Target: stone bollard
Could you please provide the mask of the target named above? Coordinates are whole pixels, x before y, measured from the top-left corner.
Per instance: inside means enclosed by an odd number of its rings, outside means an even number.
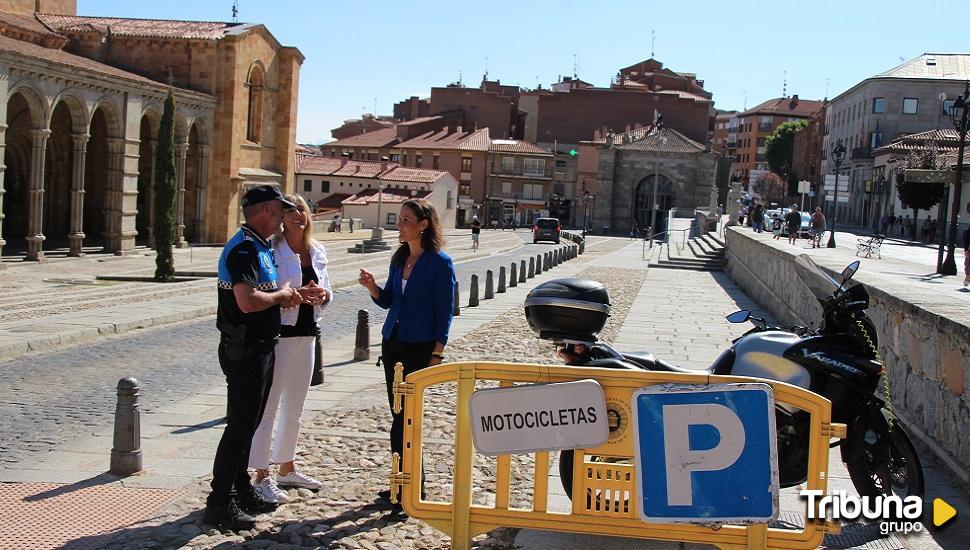
[[[561,249],[557,248],[553,253],[553,266],[557,266],[561,264]]]
[[[478,291],[479,283],[479,279],[477,274],[473,274],[471,277],[471,280],[469,292],[468,307],[477,307],[479,304],[479,295]]]
[[[140,448],[140,415],[138,402],[139,388],[138,381],[132,377],[126,377],[119,380],[117,387],[117,402],[115,415],[113,445],[110,462],[110,473],[120,476],[129,476],[142,470],[142,452]]]
[[[537,275],[542,273],[543,269],[542,262],[542,258],[543,256],[541,254],[536,256],[536,273]]]
[[[498,284],[497,286],[496,293],[506,293],[506,270],[505,266],[501,266],[499,272]]]
[[[370,360],[369,316],[369,312],[365,309],[359,309],[358,314],[354,355],[354,361]]]
[[[528,273],[528,278],[533,278],[535,275],[535,257],[530,256],[529,260]]]
[[[549,253],[545,251],[542,256],[543,271],[548,271],[551,267],[551,263],[549,259]]]
[[[526,268],[526,264],[523,258],[520,262],[519,278],[519,282],[523,283],[527,281]]]
[[[483,298],[486,299],[490,299],[494,298],[493,274],[492,270],[487,270],[486,273],[485,284],[485,288]]]
[[[516,287],[518,283],[517,268],[517,264],[513,261],[510,266],[509,287]]]
[[[453,316],[460,316],[460,293],[459,284],[456,280],[454,289],[453,312]]]

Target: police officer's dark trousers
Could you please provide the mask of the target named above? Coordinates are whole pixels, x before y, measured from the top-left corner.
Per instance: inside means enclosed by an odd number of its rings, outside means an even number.
[[[243,347],[223,333],[219,347],[219,361],[227,381],[227,406],[226,427],[218,446],[213,468],[212,490],[207,501],[207,506],[215,506],[227,503],[235,490],[252,484],[247,470],[252,439],[262,417],[272,381],[276,339],[248,341]]]

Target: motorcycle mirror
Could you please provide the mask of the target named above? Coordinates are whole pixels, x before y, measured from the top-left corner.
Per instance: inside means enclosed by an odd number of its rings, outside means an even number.
[[[745,322],[749,320],[751,316],[750,310],[740,310],[729,315],[725,318],[731,323],[741,323]]]
[[[860,262],[858,260],[852,262],[845,268],[841,274],[842,283],[843,285],[851,279],[858,270],[860,266]]]

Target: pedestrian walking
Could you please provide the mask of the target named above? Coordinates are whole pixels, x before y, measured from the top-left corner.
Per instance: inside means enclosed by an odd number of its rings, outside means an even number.
[[[911,239],[915,239],[915,234],[913,231],[913,221],[907,213],[902,223],[903,229],[902,228],[904,238]]]
[[[779,240],[783,232],[784,228],[784,222],[777,212],[772,215],[772,231],[774,240]]]
[[[354,220],[351,216],[351,218],[349,218],[349,232],[352,233],[354,232]]]
[[[279,230],[284,207],[293,207],[274,186],[262,185],[249,189],[241,200],[245,224],[227,243],[219,259],[217,324],[220,334],[218,357],[227,382],[227,404],[226,425],[215,454],[211,487],[202,522],[235,531],[250,529],[256,524],[251,514],[271,511],[275,506],[263,501],[254,489],[247,469],[253,435],[261,419],[271,383],[275,348],[279,332],[281,307],[294,307],[304,301],[300,291],[288,284],[278,285],[274,254],[267,239]]]
[[[820,207],[816,207],[815,211],[810,218],[810,236],[812,240],[812,248],[816,248],[820,246],[821,237],[826,228],[826,222],[825,217]]]
[[[377,305],[389,310],[382,329],[381,361],[384,367],[389,405],[393,406],[393,391],[394,365],[399,362],[403,364],[405,375],[442,362],[451,324],[456,280],[452,259],[442,251],[443,239],[440,221],[433,205],[424,199],[411,199],[402,204],[397,223],[401,245],[392,257],[388,278],[383,289],[377,285],[373,275],[364,269],[360,271],[359,283],[366,288]],[[392,453],[403,454],[403,412],[396,415],[393,411],[390,438]],[[403,515],[401,503],[392,504],[391,515]],[[383,498],[390,498],[389,490],[378,494]]]
[[[476,251],[479,249],[480,243],[481,224],[477,216],[474,216],[472,222],[471,226],[472,242],[472,249]]]
[[[253,438],[249,464],[256,472],[254,488],[264,501],[279,504],[287,502],[290,498],[277,487],[290,487],[316,490],[323,486],[321,482],[297,470],[294,463],[301,420],[313,370],[322,309],[332,300],[332,290],[327,270],[327,257],[324,245],[313,238],[313,231],[309,208],[304,200],[296,195],[285,195],[286,200],[296,204],[296,208],[286,209],[283,216],[283,232],[272,239],[277,262],[277,275],[279,283],[295,287],[319,288],[320,292],[295,308],[281,311],[280,338],[276,349],[272,381],[264,413]],[[270,475],[270,463],[279,464],[278,477],[274,480]],[[277,425],[274,437],[274,421]]]
[[[887,234],[891,235],[895,235],[896,216],[894,214],[890,214],[889,216],[888,227],[888,232]]]
[[[786,227],[788,235],[789,244],[795,244],[797,239],[799,230],[801,225],[801,215],[799,211],[797,205],[793,204],[790,211],[786,216]]]
[[[757,203],[754,207],[752,217],[752,225],[755,232],[759,233],[763,232],[764,228],[764,207],[762,203]]]

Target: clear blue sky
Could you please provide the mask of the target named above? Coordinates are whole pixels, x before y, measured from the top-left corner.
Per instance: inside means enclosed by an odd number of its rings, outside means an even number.
[[[721,109],[737,109],[779,96],[787,73],[787,91],[812,100],[827,96],[832,98],[861,80],[925,52],[970,52],[970,45],[956,30],[953,17],[970,18],[967,3],[925,1],[917,4],[892,0],[877,2],[698,1],[650,2],[643,1],[535,0],[464,2],[434,0],[319,2],[284,0],[240,0],[240,21],[264,23],[282,44],[298,47],[306,57],[301,74],[297,140],[302,143],[322,143],[342,121],[373,110],[376,97],[378,114],[391,114],[393,103],[412,95],[427,97],[432,87],[456,81],[460,71],[465,84],[479,84],[488,58],[489,78],[530,88],[555,82],[559,75],[572,75],[574,54],[578,55],[579,77],[598,86],[607,86],[618,69],[651,57],[651,29],[656,31],[655,57],[671,70],[696,73]],[[78,13],[84,15],[230,21],[232,0],[78,0]]]

